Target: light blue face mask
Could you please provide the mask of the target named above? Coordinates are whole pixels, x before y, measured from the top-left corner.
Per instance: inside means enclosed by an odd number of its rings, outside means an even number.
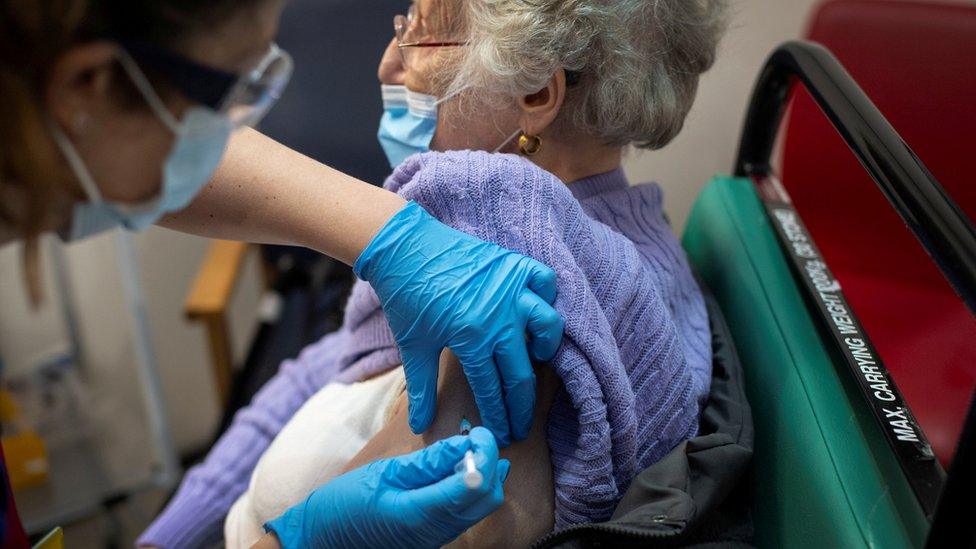
[[[188,108],[181,121],[177,121],[153,89],[134,61],[123,52],[120,62],[155,114],[175,136],[174,144],[162,167],[162,183],[160,192],[155,198],[140,204],[105,202],[91,174],[73,144],[61,130],[52,124],[53,136],[89,200],[75,204],[70,228],[66,240],[79,240],[118,226],[131,230],[142,230],[157,222],[163,215],[181,210],[186,207],[207,183],[220,163],[230,136],[232,124],[228,116],[201,105]]]
[[[410,91],[404,85],[381,85],[384,110],[380,123],[378,138],[392,168],[396,167],[413,154],[430,151],[430,144],[435,134],[437,122],[437,97]]]
[[[436,130],[439,106],[462,92],[464,87],[442,98],[409,90],[403,85],[381,85],[384,113],[381,119],[378,136],[381,145],[390,163],[391,168],[395,168],[411,155],[430,151],[430,146]]]

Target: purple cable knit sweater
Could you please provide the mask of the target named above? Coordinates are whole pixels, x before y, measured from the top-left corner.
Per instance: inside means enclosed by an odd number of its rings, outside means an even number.
[[[652,183],[629,188],[621,169],[575,182],[568,187],[553,176],[520,157],[464,151],[413,156],[395,171],[384,186],[415,202],[448,225],[538,259],[557,270],[559,293],[555,306],[566,320],[565,340],[552,363],[564,384],[550,412],[548,435],[555,482],[556,525],[606,520],[636,473],[656,461],[682,441],[697,434],[699,410],[707,396],[711,374],[710,335],[703,301],[686,259],[663,214],[661,189]],[[298,359],[286,361],[277,374],[236,417],[233,425],[213,448],[204,463],[190,470],[176,496],[138,542],[165,547],[194,547],[220,540],[223,520],[232,504],[245,489],[258,458],[298,408],[328,382],[353,382],[397,366],[401,361],[374,292],[364,282],[357,282],[349,301],[342,328],[303,350]]]

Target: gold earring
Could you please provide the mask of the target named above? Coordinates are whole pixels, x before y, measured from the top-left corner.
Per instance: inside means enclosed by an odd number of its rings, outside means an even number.
[[[528,135],[524,134],[519,137],[518,143],[519,149],[524,155],[531,156],[536,154],[540,151],[542,144],[542,140],[540,136],[536,135]]]

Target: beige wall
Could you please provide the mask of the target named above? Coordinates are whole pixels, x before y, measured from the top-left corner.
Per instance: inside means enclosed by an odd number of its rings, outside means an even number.
[[[714,175],[731,171],[748,100],[755,79],[765,58],[779,43],[800,36],[814,0],[730,0],[732,15],[729,31],[720,47],[720,53],[715,65],[702,79],[698,97],[681,134],[672,144],[658,152],[632,151],[624,164],[631,182],[657,181],[665,189],[665,203],[675,229],[680,234],[694,200],[706,182]]]
[[[209,243],[204,239],[156,228],[134,236],[148,312],[153,345],[157,356],[168,416],[174,441],[179,450],[195,449],[208,442],[219,418],[219,411],[203,328],[185,321],[182,309],[183,300]],[[124,297],[114,234],[108,234],[66,247],[66,256],[81,327],[80,333],[91,393],[97,397],[118,402],[99,402],[99,408],[115,410],[141,417],[143,404],[135,371],[136,355],[133,345],[132,322]],[[27,372],[41,361],[67,349],[69,345],[61,314],[62,301],[53,284],[51,257],[46,253],[43,261],[46,274],[45,302],[35,311],[27,304],[20,268],[21,245],[12,244],[0,249],[0,336],[0,352],[5,359],[8,375]],[[260,289],[256,264],[249,261],[235,301],[236,321],[233,326],[236,357],[242,357],[256,321],[255,311]]]

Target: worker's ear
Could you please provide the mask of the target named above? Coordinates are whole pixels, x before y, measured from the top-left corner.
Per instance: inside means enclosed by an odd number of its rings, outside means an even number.
[[[117,107],[112,102],[111,84],[118,51],[115,45],[106,41],[97,41],[71,47],[55,60],[50,73],[45,91],[45,106],[47,112],[61,128],[70,135],[80,133],[89,120]]]
[[[519,98],[518,103],[522,111],[519,120],[522,131],[528,135],[541,135],[554,122],[564,103],[566,91],[566,80],[565,71],[560,68],[553,75],[546,86],[537,92]]]

